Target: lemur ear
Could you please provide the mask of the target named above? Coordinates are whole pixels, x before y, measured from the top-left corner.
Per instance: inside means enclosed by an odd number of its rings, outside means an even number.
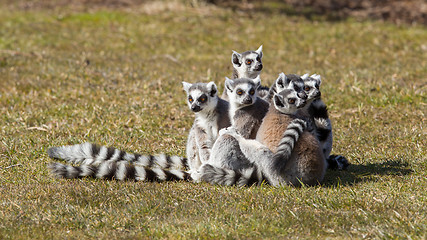
[[[211,97],[214,97],[216,95],[217,91],[217,87],[215,83],[214,82],[211,82],[207,83],[207,88]]]
[[[286,84],[287,86],[289,82],[287,77],[283,72],[279,74],[279,76],[276,81],[276,85],[280,87],[281,87],[281,89],[285,88]]]
[[[255,85],[255,89],[258,89],[261,85],[261,80],[259,75],[254,79],[253,80],[253,81]]]
[[[234,81],[230,79],[227,77],[225,79],[225,86],[228,91],[232,92],[233,88]]]
[[[261,59],[263,55],[262,51],[263,45],[262,45],[255,51],[259,56]]]
[[[183,86],[183,88],[188,94],[189,90],[189,88],[193,85],[191,84],[186,82],[182,82]]]
[[[309,76],[309,74],[307,73],[303,75],[300,77],[304,80],[307,80]]]
[[[233,50],[232,58],[231,59],[233,66],[240,67],[242,63],[241,58],[242,60],[242,55],[239,53]]]
[[[318,83],[320,86],[321,82],[321,76],[317,74],[312,74],[314,75],[310,76],[311,78],[315,79]]]

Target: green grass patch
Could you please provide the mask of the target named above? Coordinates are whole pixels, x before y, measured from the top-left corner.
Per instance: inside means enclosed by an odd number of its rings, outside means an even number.
[[[90,238],[233,239],[320,238],[360,238],[425,239],[427,230],[426,130],[427,28],[418,26],[397,26],[383,22],[327,21],[293,15],[290,10],[253,11],[249,13],[217,8],[202,4],[194,8],[186,1],[149,3],[125,8],[75,8],[64,6],[53,8],[0,8],[0,220],[0,239]],[[307,72],[322,74],[322,89],[334,127],[334,153],[346,156],[352,164],[346,172],[328,171],[323,186],[302,188],[259,186],[246,188],[226,187],[181,182],[161,183],[104,181],[91,179],[59,180],[49,175],[46,165],[51,161],[45,151],[52,146],[92,142],[115,147],[132,152],[151,153],[185,154],[186,135],[191,127],[193,116],[187,108],[181,82],[215,81],[222,91],[225,76],[231,77],[231,50],[242,51],[258,48],[262,43],[264,47],[264,69],[261,77],[264,84],[272,84],[280,72],[303,74]]]

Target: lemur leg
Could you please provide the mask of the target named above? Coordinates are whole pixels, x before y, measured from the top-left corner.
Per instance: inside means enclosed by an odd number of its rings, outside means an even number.
[[[208,136],[203,130],[199,128],[195,128],[195,140],[198,151],[198,153],[201,164],[208,162],[211,152],[212,147],[214,143],[212,141]]]
[[[189,168],[189,173],[191,173],[198,170],[202,164],[202,163],[199,156],[199,151],[196,142],[195,135],[195,131],[194,126],[190,131],[188,137],[186,149],[186,154],[188,161]]]

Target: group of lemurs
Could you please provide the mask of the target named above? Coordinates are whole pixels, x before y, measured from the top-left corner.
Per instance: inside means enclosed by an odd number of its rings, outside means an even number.
[[[65,178],[93,177],[106,179],[150,181],[182,180],[227,185],[236,185],[240,186],[258,184],[265,182],[274,186],[287,185],[299,186],[304,185],[314,185],[322,182],[327,168],[338,169],[345,169],[349,164],[345,157],[338,155],[330,155],[332,147],[332,126],[325,103],[321,99],[320,85],[321,77],[316,74],[311,75],[307,74],[301,75],[280,73],[277,79],[271,87],[262,86],[260,76],[263,67],[262,60],[263,54],[261,45],[257,50],[240,53],[233,51],[231,60],[234,70],[232,79],[225,77],[225,89],[220,98],[216,83],[182,83],[187,99],[187,105],[195,115],[195,120],[189,132],[186,149],[186,157],[159,155],[148,155],[132,154],[113,148],[87,143],[76,145],[55,147],[48,149],[48,154],[51,158],[67,160],[68,164],[53,162],[48,166],[55,176]]]

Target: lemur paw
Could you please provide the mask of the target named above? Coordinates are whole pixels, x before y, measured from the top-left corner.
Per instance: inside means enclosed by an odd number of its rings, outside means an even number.
[[[327,160],[329,169],[340,170],[346,170],[347,168],[350,164],[347,159],[343,156],[339,155],[330,155]]]
[[[236,129],[233,127],[226,127],[228,128],[224,128],[219,131],[219,135],[221,136],[225,134],[231,135],[235,135],[238,134]]]
[[[201,172],[198,170],[193,170],[189,172],[191,176],[191,178],[193,181],[193,182],[197,183],[201,182]]]
[[[327,119],[321,118],[316,118],[314,119],[314,123],[316,127],[316,128],[327,129],[331,129],[331,127],[328,122]]]

